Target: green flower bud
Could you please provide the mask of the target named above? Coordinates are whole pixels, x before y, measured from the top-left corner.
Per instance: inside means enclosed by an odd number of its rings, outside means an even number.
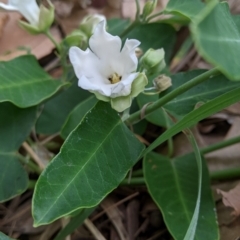
[[[140,61],[141,66],[147,71],[147,74],[154,74],[159,72],[163,70],[165,67],[166,66],[164,58],[165,54],[164,50],[162,48],[160,49],[155,50],[153,49],[149,49],[143,56]]]
[[[79,29],[85,33],[89,38],[93,33],[97,24],[102,21],[106,20],[105,16],[103,15],[97,14],[93,14],[95,15],[89,15],[84,18],[81,23]]]
[[[24,21],[19,21],[20,27],[21,27],[25,30],[31,34],[35,35],[36,34],[47,32],[48,30],[51,26],[54,20],[54,7],[52,3],[48,0],[49,6],[49,8],[47,8],[43,5],[40,6],[38,21],[36,24],[30,23],[28,23]]]
[[[165,75],[159,75],[158,77],[153,80],[153,84],[156,89],[160,92],[164,91],[173,85],[172,84],[171,78]]]
[[[144,6],[142,15],[143,17],[144,18],[145,18],[151,14],[155,9],[157,5],[157,2],[159,1],[155,0],[149,0],[149,2],[148,0]]]
[[[68,47],[75,46],[77,46],[82,47],[82,43],[86,43],[87,41],[87,37],[85,33],[80,30],[74,30],[73,32],[66,36],[66,38],[62,41],[61,45],[64,45]]]

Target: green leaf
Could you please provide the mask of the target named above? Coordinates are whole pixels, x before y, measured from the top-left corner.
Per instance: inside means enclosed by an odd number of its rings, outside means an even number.
[[[119,35],[130,23],[131,22],[127,19],[119,19],[115,18],[117,19],[109,19],[107,22],[107,30],[110,34],[115,35]]]
[[[165,54],[165,60],[167,64],[170,61],[173,49],[176,39],[176,32],[174,28],[167,24],[157,23],[152,23],[148,24],[140,25],[134,28],[127,36],[128,39],[138,39],[141,43],[140,47],[144,52],[151,48],[155,49],[164,48]]]
[[[204,103],[230,91],[240,86],[240,82],[234,82],[230,81],[223,75],[219,75],[214,77],[213,77],[194,87],[167,103],[164,107],[166,109],[178,116],[183,116],[194,110],[197,103]],[[159,97],[160,98],[166,95],[170,92],[176,89],[180,86],[201,74],[207,71],[204,70],[193,70],[193,71],[181,73],[171,76],[172,80],[172,85],[169,89],[162,93]]]
[[[160,108],[148,115],[147,114],[146,120],[158,126],[165,127],[167,127],[167,123],[164,115],[164,111]],[[159,96],[157,95],[147,95],[141,94],[137,97],[137,101],[138,103],[140,108],[141,108],[145,107],[143,106],[149,103],[150,104],[153,102],[157,101],[159,98]]]
[[[197,48],[200,54],[209,62],[215,66],[219,67],[219,70],[229,78],[229,79],[239,81],[240,79],[240,65],[239,60],[240,38],[240,33],[232,17],[227,3],[219,3],[213,0],[204,8],[196,18],[197,20],[192,23],[191,27],[191,31]]]
[[[176,134],[187,128],[194,126],[197,123],[203,119],[237,102],[240,101],[240,88],[236,88],[236,89],[231,91],[216,98],[208,102],[201,106],[197,109],[189,113],[185,116],[178,122],[172,127],[166,131],[159,137],[145,150],[143,154],[145,154],[151,151],[159,145]]]
[[[64,124],[61,130],[61,136],[65,139],[70,133],[80,122],[87,112],[96,104],[97,100],[94,95],[92,95],[78,104],[69,115]]]
[[[44,108],[36,124],[36,130],[38,133],[47,134],[52,134],[56,133],[60,131],[62,126],[67,118],[69,113],[73,110],[75,106],[85,99],[91,95],[88,91],[82,89],[77,86],[77,81],[75,81],[69,88],[62,91],[57,95],[56,95],[44,104]]]
[[[34,124],[36,117],[36,107],[27,108],[21,109],[8,102],[0,103],[0,167],[1,171],[0,178],[0,202],[8,200],[20,194],[25,191],[28,185],[28,177],[26,172],[19,162],[14,152],[17,151],[20,146],[30,133],[31,129]]]
[[[8,153],[1,153],[0,151],[0,167],[1,171],[0,180],[0,202],[3,202],[15,197],[16,196],[22,193],[27,189],[28,185],[28,175],[25,170],[20,163],[16,155]]]
[[[89,111],[78,127],[69,135],[62,147],[59,154],[55,157],[43,172],[36,185],[33,200],[33,215],[36,226],[47,224],[61,217],[71,213],[81,208],[89,208],[95,206],[109,193],[120,184],[126,175],[129,169],[136,163],[144,148],[143,144],[138,141],[133,134],[120,119],[117,112],[112,109],[109,104],[101,101],[97,103],[95,107]]]
[[[195,19],[197,14],[203,9],[205,4],[199,0],[169,0],[169,1],[164,11],[166,13],[179,14],[184,16],[190,19],[190,20],[194,20]]]
[[[58,91],[61,86],[66,85],[59,81],[55,80],[46,73],[39,65],[35,57],[31,55],[26,55],[14,59],[8,62],[0,62],[0,102],[4,102],[7,101],[11,102],[15,105],[24,108],[36,105],[50,97]]]
[[[15,240],[7,236],[1,232],[0,233],[0,240]]]
[[[22,143],[27,137],[30,133],[31,129],[34,124],[36,117],[36,107],[21,109],[8,102],[0,103],[0,152],[10,152],[18,150],[18,149]]]
[[[216,220],[216,216],[214,210],[214,204],[211,193],[209,177],[205,161],[202,162],[203,166],[202,179],[201,200],[195,238],[184,238],[192,219],[195,208],[198,195],[198,166],[193,154],[186,155],[182,157],[176,158],[171,160],[165,156],[150,152],[144,159],[144,173],[146,182],[150,193],[156,203],[161,210],[166,224],[170,232],[176,240],[180,240],[185,239],[214,240],[218,239],[218,233]]]
[[[63,240],[69,235],[84,222],[84,220],[95,210],[95,206],[94,208],[91,208],[81,209],[79,214],[73,217],[70,221],[65,228],[61,229],[57,236],[53,239],[56,240]]]

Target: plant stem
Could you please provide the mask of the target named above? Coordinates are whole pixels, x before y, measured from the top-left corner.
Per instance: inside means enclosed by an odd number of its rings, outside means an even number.
[[[222,170],[214,171],[215,172],[210,172],[210,176],[211,180],[225,180],[229,179],[238,178],[240,177],[240,168],[238,168],[234,167],[236,168],[231,168]]]
[[[188,90],[201,83],[209,79],[211,76],[220,74],[219,70],[216,68],[214,68],[192,79],[176,89],[172,91],[168,94],[158,100],[152,104],[151,104],[146,107],[144,117],[158,109],[163,106],[167,103]],[[140,110],[130,115],[130,117],[125,121],[132,124],[141,120],[140,118],[141,114],[141,110]]]
[[[42,170],[34,163],[31,161],[27,159],[23,156],[21,154],[17,154],[18,159],[24,164],[26,164],[30,169],[39,174],[41,174]]]
[[[163,14],[163,11],[161,11],[157,13],[152,15],[146,19],[146,22],[148,22],[156,17],[157,17]]]
[[[28,187],[28,189],[34,189],[36,184],[36,181],[32,180],[29,180]]]
[[[240,136],[237,136],[237,137],[226,140],[219,143],[213,144],[207,147],[200,149],[200,153],[202,154],[206,154],[223,148],[236,144],[240,142]],[[219,180],[223,179],[227,179],[231,178],[238,177],[240,176],[240,168],[233,168],[235,169],[230,169],[222,170],[210,173],[211,178],[214,180],[219,179]],[[132,177],[137,177],[137,179],[141,179],[141,178],[143,175],[143,169],[139,169],[137,170],[132,172]],[[132,178],[130,184],[133,182],[134,184],[136,180],[136,178]],[[124,185],[128,183],[128,179],[125,179],[123,182]]]
[[[240,136],[233,138],[223,141],[222,142],[211,145],[200,150],[201,154],[206,154],[217,150],[223,148],[227,147],[231,145],[233,145],[240,142]]]
[[[139,0],[135,0],[136,4],[136,14],[135,19],[139,19],[140,15],[140,7]]]
[[[122,186],[129,185],[133,185],[131,186],[136,185],[145,185],[145,181],[144,177],[137,177],[135,178],[131,178],[130,182],[129,183],[129,179],[125,179],[119,184]]]
[[[46,31],[44,34],[49,38],[56,48],[59,54],[60,52],[61,54],[61,50],[59,45],[54,38],[50,32],[51,31]]]
[[[136,20],[131,23],[119,36],[120,38],[124,38],[129,32],[137,26],[138,26],[140,22],[136,19]]]

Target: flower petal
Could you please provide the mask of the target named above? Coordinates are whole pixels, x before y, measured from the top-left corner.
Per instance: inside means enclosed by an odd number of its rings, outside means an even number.
[[[8,11],[18,11],[18,8],[15,7],[11,5],[3,4],[5,3],[0,3],[0,9],[2,9]]]
[[[120,58],[119,61],[124,63],[125,69],[124,67],[124,72],[126,73],[130,73],[136,70],[137,68],[138,60],[136,56],[135,51],[136,47],[140,45],[140,41],[133,39],[127,39],[121,52]]]
[[[94,33],[89,40],[89,45],[91,49],[98,57],[101,61],[105,61],[110,62],[109,59],[113,59],[116,57],[117,59],[120,53],[121,45],[121,39],[117,36],[112,36],[111,34],[107,33],[105,29],[106,27],[106,21],[101,21],[96,27]]]
[[[130,94],[131,92],[131,87],[132,83],[136,77],[137,77],[138,73],[133,73],[129,75],[124,75],[119,83],[115,84],[112,84],[112,89],[110,97],[113,98],[115,98],[121,96],[126,96]]]
[[[111,101],[111,107],[117,111],[119,112],[123,112],[123,111],[131,106],[132,101],[131,96],[121,96],[123,97],[112,98]]]

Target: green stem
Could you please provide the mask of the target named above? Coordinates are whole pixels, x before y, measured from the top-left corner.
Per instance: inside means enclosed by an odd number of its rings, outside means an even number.
[[[61,54],[61,49],[59,45],[54,38],[50,32],[51,31],[46,31],[44,34],[49,38],[56,48],[59,54],[60,52]]]
[[[125,37],[129,32],[137,26],[138,26],[140,22],[138,22],[140,21],[136,19],[136,20],[129,25],[123,32],[119,35],[121,39],[122,38]]]
[[[152,15],[146,19],[146,22],[148,22],[156,17],[157,17],[163,14],[163,11],[161,11],[157,13]]]
[[[38,166],[29,160],[25,158],[25,157],[20,154],[17,154],[18,159],[24,164],[26,165],[32,170],[40,175],[42,171]]]
[[[201,83],[209,79],[211,76],[220,74],[219,70],[216,68],[214,68],[192,79],[171,92],[158,100],[152,104],[151,104],[146,107],[144,117],[158,109],[163,106],[167,103],[188,90]],[[132,124],[141,120],[140,118],[141,114],[141,110],[140,110],[130,115],[130,117],[126,120],[128,123],[132,123]]]
[[[211,180],[226,180],[235,178],[239,178],[240,176],[240,168],[238,168],[234,167],[236,168],[232,168],[221,170],[215,171],[210,173],[210,176]]]
[[[29,180],[28,187],[28,189],[34,189],[36,184],[36,181],[32,180]]]
[[[129,185],[133,185],[131,186],[136,185],[145,185],[145,182],[144,177],[138,177],[134,178],[131,178],[130,182],[129,183],[129,179],[124,179],[121,183],[120,185],[122,186]]]
[[[223,141],[222,142],[211,145],[202,149],[201,150],[201,154],[206,154],[217,150],[223,148],[227,147],[231,145],[233,145],[240,142],[240,136],[233,138]]]
[[[213,144],[207,147],[200,149],[200,153],[202,154],[206,154],[223,148],[236,144],[240,142],[240,136],[237,136],[237,137],[226,140],[219,143]],[[226,179],[240,176],[240,168],[233,168],[235,169],[230,169],[218,171],[210,173],[210,175],[213,180],[217,179],[221,180],[222,179]],[[137,170],[132,172],[132,177],[142,177],[143,175],[143,169],[139,169]],[[136,178],[132,178],[134,183],[135,180],[134,179]],[[128,179],[123,180],[126,182]]]
[[[140,7],[139,0],[135,0],[136,4],[136,14],[135,19],[139,19],[140,15]]]

